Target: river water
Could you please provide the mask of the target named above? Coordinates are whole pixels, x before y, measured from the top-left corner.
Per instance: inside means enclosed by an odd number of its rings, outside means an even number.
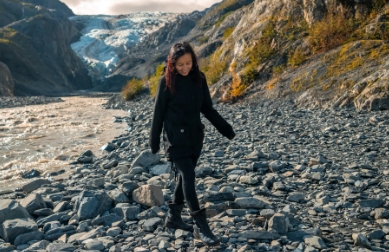
[[[106,102],[108,98],[66,97],[62,97],[63,102],[12,108],[6,108],[0,109],[0,190],[15,189],[29,181],[20,177],[23,173],[35,169],[42,173],[41,177],[45,177],[51,172],[65,172],[65,177],[69,172],[69,163],[76,160],[85,150],[91,150],[98,157],[103,155],[101,147],[126,131],[127,123],[114,123],[114,117],[121,117],[128,116],[127,112],[119,110],[104,109],[101,105]]]

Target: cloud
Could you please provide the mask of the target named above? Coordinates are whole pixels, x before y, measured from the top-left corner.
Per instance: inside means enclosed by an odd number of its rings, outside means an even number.
[[[122,14],[127,14],[135,12],[146,11],[177,12],[182,13],[191,12],[195,10],[203,10],[209,7],[215,3],[222,0],[188,0],[184,1],[162,0],[109,0],[111,1],[103,0],[60,0],[72,9],[74,13],[79,15],[86,14],[92,15],[99,14],[115,15]]]

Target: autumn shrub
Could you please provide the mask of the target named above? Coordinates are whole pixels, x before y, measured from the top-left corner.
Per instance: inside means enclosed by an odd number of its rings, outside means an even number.
[[[274,66],[272,69],[272,73],[278,75],[284,72],[285,70],[285,66],[283,63],[282,65]]]
[[[150,92],[150,95],[153,97],[157,96],[156,95],[157,90],[158,86],[159,80],[162,76],[164,73],[164,69],[165,63],[162,63],[156,67],[156,71],[155,72],[148,80],[148,84]]]
[[[139,79],[134,78],[127,82],[127,84],[123,87],[122,91],[122,95],[123,99],[127,100],[131,100],[132,99],[142,90],[143,86],[143,81]]]
[[[355,30],[357,29],[361,22],[361,20],[358,20],[349,15],[349,11],[345,10],[344,12],[330,10],[328,13],[321,21],[315,22],[309,30],[309,38],[314,52],[321,52],[329,50],[351,41],[356,38],[352,36]]]
[[[229,93],[230,97],[228,97],[232,100],[240,97],[243,95],[247,88],[247,86],[244,82],[243,83],[241,78],[236,72],[236,63],[234,62],[232,62],[229,69],[232,77],[231,89]]]
[[[306,57],[303,52],[302,49],[298,48],[294,51],[294,52],[289,55],[287,64],[290,66],[298,66],[305,62],[306,61]]]
[[[236,27],[231,27],[229,28],[228,28],[224,31],[223,36],[224,39],[226,39],[231,35],[235,28]]]
[[[200,61],[200,68],[201,70],[205,75],[207,79],[208,85],[211,85],[215,83],[220,80],[221,77],[225,71],[227,67],[227,63],[226,59],[221,59],[222,49],[218,48],[209,58],[205,58]]]

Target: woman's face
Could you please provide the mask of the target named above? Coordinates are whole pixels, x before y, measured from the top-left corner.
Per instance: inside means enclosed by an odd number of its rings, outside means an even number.
[[[192,58],[190,53],[187,53],[182,56],[178,58],[175,65],[177,72],[183,76],[187,76],[192,68],[193,63],[192,62]]]

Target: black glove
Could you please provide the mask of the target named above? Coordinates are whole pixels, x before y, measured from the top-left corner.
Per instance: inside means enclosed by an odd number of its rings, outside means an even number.
[[[233,140],[236,135],[234,131],[232,129],[232,133],[228,136],[227,137],[229,140]]]
[[[230,140],[232,140],[235,136],[236,135],[231,125],[227,125],[225,126],[221,129],[220,133],[226,137]]]

